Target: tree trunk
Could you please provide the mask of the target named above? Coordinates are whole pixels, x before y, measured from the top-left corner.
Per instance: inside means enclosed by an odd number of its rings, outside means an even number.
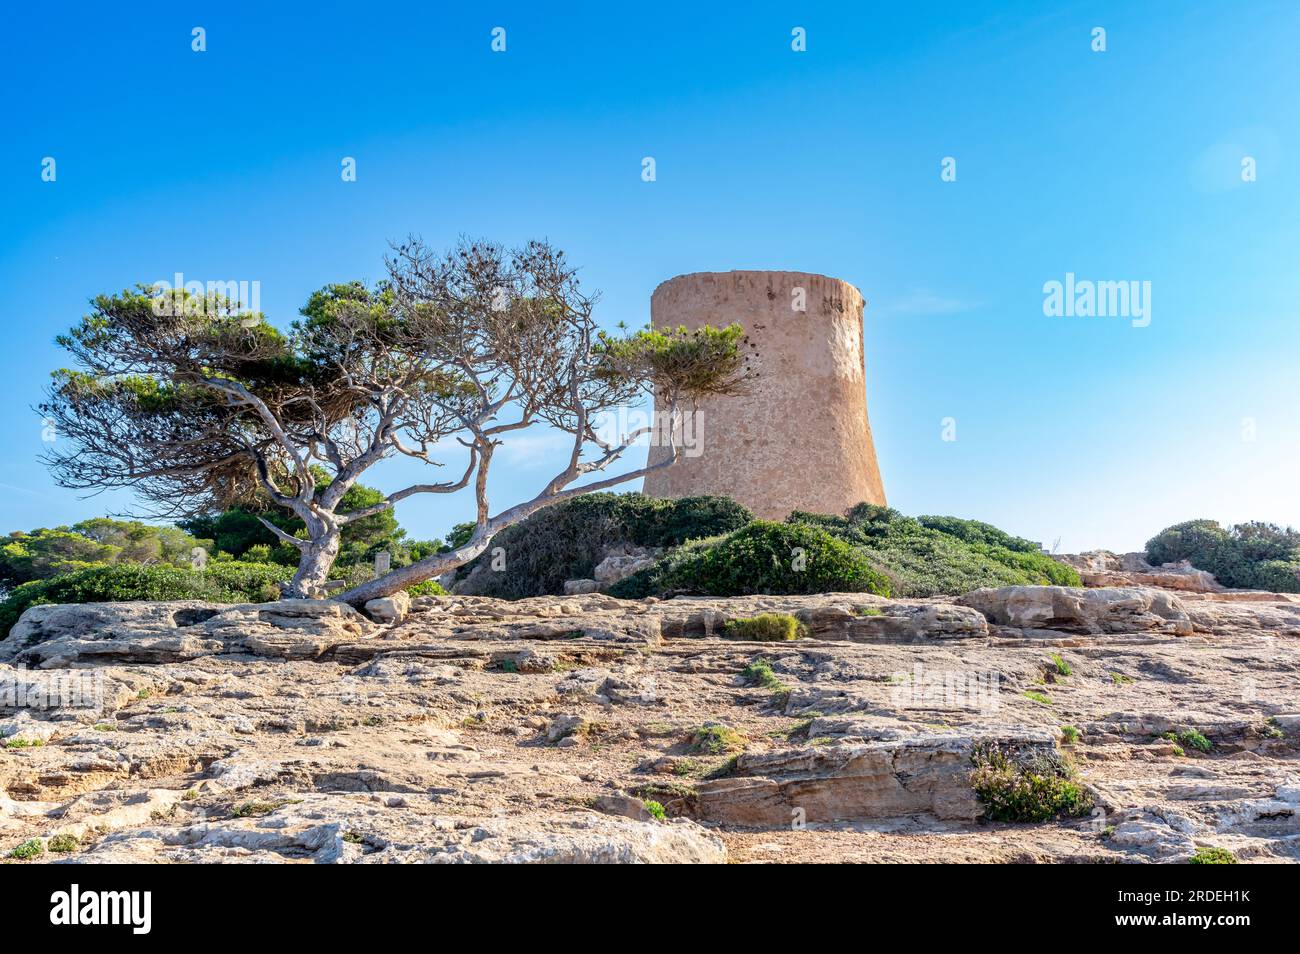
[[[341,594],[337,599],[359,607],[369,600],[387,596],[407,586],[426,581],[465,564],[487,549],[491,537],[475,543],[471,543],[452,551],[433,555],[410,565],[394,570],[376,579],[359,585]]]
[[[338,554],[340,547],[340,535],[338,530],[327,533],[322,537],[309,543],[302,551],[298,568],[284,594],[288,598],[324,598],[326,594],[325,586],[328,574]]]
[[[433,555],[346,591],[335,598],[358,608],[371,599],[384,597],[408,586],[428,580],[461,566],[485,551],[496,534],[541,510],[576,497],[625,483],[676,463],[681,457],[681,447],[674,446],[673,455],[653,465],[576,488],[541,496],[509,508],[481,525],[474,538],[456,550]],[[486,497],[481,483],[477,489],[480,521],[486,516]],[[480,479],[485,473],[486,462],[491,456],[487,451],[479,472]]]

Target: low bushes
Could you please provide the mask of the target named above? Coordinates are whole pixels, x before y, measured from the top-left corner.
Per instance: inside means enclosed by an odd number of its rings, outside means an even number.
[[[16,587],[0,605],[0,634],[6,635],[27,607],[43,604],[133,601],[201,600],[220,603],[261,602],[280,598],[278,584],[291,578],[294,569],[277,565],[230,562],[214,562],[203,572],[168,566],[129,564],[94,566],[50,579],[35,581]]]
[[[978,521],[932,516],[911,519],[890,508],[863,503],[849,510],[844,517],[797,512],[790,515],[789,522],[812,524],[861,549],[874,567],[889,579],[894,597],[957,595],[982,587],[993,587],[1019,584],[1081,586],[1078,571],[1040,552],[1035,544]]]
[[[616,584],[610,590],[611,595],[634,598],[671,592],[687,592],[718,596],[757,594],[802,594],[828,592],[866,592],[890,596],[889,582],[859,551],[817,527],[799,523],[754,522],[720,538],[698,541],[675,551],[651,567]]]
[[[908,518],[889,508],[860,504],[843,516],[795,512],[782,524],[759,521],[725,536],[699,541],[667,554],[656,565],[611,587],[610,594],[630,599],[678,592],[725,596],[755,593],[867,592],[903,597],[961,594],[982,587],[1022,584],[1080,586],[1078,571],[1039,552],[1034,544],[981,522],[948,517]],[[804,554],[803,570],[794,570],[796,551]]]
[[[592,577],[596,565],[611,545],[626,544],[650,548],[675,548],[691,540],[715,536],[741,528],[753,520],[753,513],[726,497],[695,497],[666,500],[635,494],[593,493],[545,509],[496,535],[487,552],[459,569],[457,577],[466,593],[512,599],[562,593],[565,580]],[[492,572],[493,551],[499,547],[504,556],[504,570]]]
[[[92,566],[46,580],[37,580],[14,588],[0,604],[0,638],[4,637],[25,610],[36,605],[67,603],[192,600],[231,604],[275,601],[281,598],[280,584],[289,581],[295,568],[278,564],[212,560],[202,572],[165,565],[117,564]],[[437,581],[425,581],[405,588],[413,596],[446,594]],[[356,582],[373,577],[373,571],[364,567]]]
[[[1300,531],[1261,522],[1250,522],[1224,527],[1212,520],[1191,520],[1164,529],[1146,543],[1147,560],[1155,565],[1186,560],[1196,568],[1213,573],[1218,582],[1227,587],[1282,592],[1300,592]]]
[[[985,806],[987,818],[994,821],[1043,822],[1064,816],[1073,817],[1086,814],[1093,808],[1093,799],[1075,779],[1073,769],[1059,757],[1041,756],[1026,760],[1017,759],[1012,753],[995,745],[985,745],[976,749],[972,759],[975,767],[971,777],[971,784],[977,796]]]
[[[787,614],[765,613],[754,617],[730,620],[724,625],[724,638],[753,641],[792,641],[805,635],[806,629],[795,617]]]

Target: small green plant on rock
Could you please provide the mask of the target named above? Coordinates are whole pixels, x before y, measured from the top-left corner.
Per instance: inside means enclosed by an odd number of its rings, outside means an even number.
[[[732,755],[704,774],[703,778],[706,780],[712,780],[730,776],[736,772],[738,765],[739,755]]]
[[[647,800],[643,802],[644,808],[656,821],[665,821],[667,816],[663,806],[660,802],[652,800]]]
[[[1213,748],[1213,744],[1205,735],[1193,728],[1183,730],[1166,732],[1162,735],[1164,739],[1175,742],[1182,747],[1194,749],[1203,753],[1209,753]]]
[[[14,749],[34,747],[39,747],[44,745],[44,741],[40,739],[12,738],[5,743],[5,747],[9,749]]]
[[[678,782],[655,782],[635,788],[631,793],[641,799],[647,807],[652,803],[660,805],[667,816],[670,806],[674,815],[691,815],[698,807],[698,799],[693,787]]]
[[[1188,864],[1237,864],[1238,860],[1232,852],[1226,849],[1217,847],[1198,848],[1188,859]]]
[[[974,767],[971,782],[976,795],[986,807],[986,817],[995,821],[1044,822],[1064,816],[1074,817],[1086,814],[1093,806],[1093,799],[1075,779],[1072,766],[1057,755],[1040,755],[1027,759],[1017,759],[1013,753],[994,744],[977,746],[972,756]]]
[[[21,860],[27,860],[41,856],[45,853],[45,848],[42,842],[38,839],[31,839],[20,844],[9,852],[9,857]]]
[[[789,740],[801,736],[806,738],[816,719],[821,718],[821,712],[812,711],[804,714],[800,720],[788,728],[775,730],[769,733],[769,737]]]
[[[1051,699],[1045,694],[1041,692],[1031,690],[1021,693],[1024,697],[1039,704],[1049,706],[1053,704]]]
[[[760,657],[750,662],[743,670],[741,674],[746,684],[774,690],[783,690],[787,688],[775,674],[770,662],[766,658]]]
[[[745,738],[733,729],[720,723],[707,723],[691,731],[688,741],[690,751],[699,754],[719,755],[744,749]]]
[[[1072,745],[1076,743],[1081,735],[1081,731],[1076,727],[1071,725],[1067,725],[1060,728],[1062,739],[1065,744]]]
[[[765,613],[754,617],[734,619],[727,622],[724,629],[724,638],[752,641],[792,641],[807,635],[806,627],[791,614]]]
[[[232,811],[232,817],[239,818],[265,816],[288,804],[289,800],[284,799],[272,802],[251,801],[243,803],[235,807]]]
[[[758,658],[749,663],[742,672],[742,678],[747,685],[761,687],[772,692],[777,703],[782,706],[787,702],[793,690],[776,676],[769,661],[764,658]]]
[[[1131,683],[1134,681],[1132,677],[1116,672],[1110,672],[1110,678],[1115,685],[1123,685]]]
[[[62,853],[66,853],[74,851],[79,847],[79,839],[75,836],[71,834],[60,834],[50,838],[47,847],[51,852]]]
[[[1051,656],[1056,674],[1062,677],[1070,677],[1073,673],[1072,666],[1059,654],[1053,653]]]

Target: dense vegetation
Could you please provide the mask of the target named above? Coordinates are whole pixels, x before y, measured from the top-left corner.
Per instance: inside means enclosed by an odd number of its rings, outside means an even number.
[[[891,509],[861,503],[842,516],[795,512],[784,523],[755,520],[752,513],[724,496],[661,500],[637,494],[593,493],[550,507],[498,534],[489,550],[460,570],[459,577],[468,592],[513,599],[562,592],[564,580],[590,577],[607,550],[622,543],[665,551],[652,566],[614,585],[609,592],[627,599],[686,592],[722,596],[761,593],[865,592],[902,597],[963,593],[979,587],[1030,583],[1080,585],[1076,571],[1039,552],[1036,545],[981,522],[933,515],[910,519]],[[0,583],[10,592],[0,608],[0,635],[31,605],[58,602],[188,599],[228,602],[274,599],[297,561],[296,550],[276,539],[249,509],[238,508],[184,522],[180,529],[102,518],[67,527],[12,534],[0,541]],[[409,541],[389,511],[349,526],[330,577],[354,583],[371,578],[374,553],[387,549],[396,567],[458,545],[473,532],[473,525],[454,526],[446,541]],[[272,508],[261,514],[287,532],[300,532],[293,515]],[[358,484],[350,507],[363,507],[380,493]],[[190,567],[190,554],[198,546],[211,554],[203,571]],[[496,547],[505,555],[504,569],[491,570]],[[416,593],[441,592],[434,582],[411,588]]]
[[[9,589],[27,582],[47,579],[94,565],[113,564],[165,564],[175,566],[189,566],[192,548],[202,543],[181,529],[106,518],[94,518],[69,526],[14,532],[0,538],[0,589]]]
[[[1163,530],[1146,544],[1147,560],[1154,565],[1185,560],[1197,568],[1211,573],[1226,587],[1284,592],[1300,592],[1300,531],[1262,522],[1249,522],[1223,527],[1215,521],[1202,519],[1180,523]]]
[[[788,521],[814,525],[859,549],[875,569],[889,578],[892,596],[909,597],[961,594],[980,587],[1025,584],[1078,586],[1082,584],[1076,570],[1040,552],[1038,544],[1006,533],[986,523],[952,517],[923,516],[912,520],[895,510],[864,503],[853,508],[843,517],[798,513],[792,514]]]
[[[26,608],[40,604],[120,601],[194,599],[222,603],[270,601],[280,597],[280,585],[291,578],[299,556],[297,549],[280,541],[257,519],[259,515],[291,534],[302,534],[303,526],[290,512],[268,505],[264,512],[240,508],[182,521],[178,528],[101,517],[62,527],[14,532],[0,539],[0,635],[1,639]],[[390,510],[351,523],[343,531],[340,555],[331,569],[330,578],[352,585],[372,578],[375,553],[389,551],[392,566],[399,567],[448,547],[441,541],[410,541]],[[359,509],[383,499],[381,491],[355,484],[345,495],[349,508]],[[429,581],[407,588],[414,595],[443,592],[436,582]],[[192,561],[196,547],[207,552],[206,566],[198,570]],[[317,479],[328,480],[321,470]]]
[[[495,536],[490,549],[460,569],[457,580],[467,580],[466,589],[469,593],[514,599],[562,592],[565,579],[591,578],[596,565],[611,545],[626,543],[649,548],[672,548],[697,538],[712,537],[746,526],[755,516],[748,510],[726,497],[700,497],[664,500],[638,494],[592,493],[548,508]],[[505,570],[490,573],[492,551],[499,546],[505,554]]]
[[[45,604],[132,601],[143,600],[158,601],[190,599],[221,603],[262,602],[280,598],[278,584],[292,576],[292,566],[231,562],[213,562],[202,572],[173,566],[128,564],[91,566],[48,579],[25,583],[15,588],[0,606],[0,636],[4,636],[28,607]]]
[[[889,580],[874,569],[867,557],[847,543],[809,524],[756,521],[723,537],[702,540],[674,550],[650,568],[617,583],[609,592],[624,599],[676,592],[691,592],[717,596],[774,593],[867,592],[890,596]]]
[[[842,516],[794,512],[784,524],[759,522],[726,537],[703,540],[668,554],[654,566],[615,585],[610,593],[627,598],[675,592],[733,595],[743,593],[869,592],[900,597],[960,594],[981,587],[1020,584],[1081,585],[1077,571],[1041,553],[1033,542],[1008,535],[986,523],[949,517],[908,518],[891,509],[861,503]],[[797,569],[792,555],[797,547],[805,556]]]
[[[1089,813],[1094,803],[1092,796],[1075,778],[1076,773],[1071,764],[1060,756],[1047,755],[1029,759],[1020,759],[995,745],[985,745],[978,748],[973,755],[972,787],[985,808],[986,817],[993,821],[1016,822],[1045,822],[1062,816],[1075,817]]]

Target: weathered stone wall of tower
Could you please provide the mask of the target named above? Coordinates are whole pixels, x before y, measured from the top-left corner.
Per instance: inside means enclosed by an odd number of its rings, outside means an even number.
[[[743,395],[704,398],[697,426],[700,454],[645,477],[644,493],[660,497],[718,494],[730,496],[764,518],[782,520],[794,509],[839,514],[860,501],[886,504],[867,414],[862,317],[865,299],[853,285],[821,275],[776,270],[686,274],[662,283],[652,296],[652,322],[655,328],[743,325],[752,345],[750,367],[756,375]],[[649,452],[650,464],[663,459],[668,449],[653,445]],[[797,310],[799,288],[806,311]]]

